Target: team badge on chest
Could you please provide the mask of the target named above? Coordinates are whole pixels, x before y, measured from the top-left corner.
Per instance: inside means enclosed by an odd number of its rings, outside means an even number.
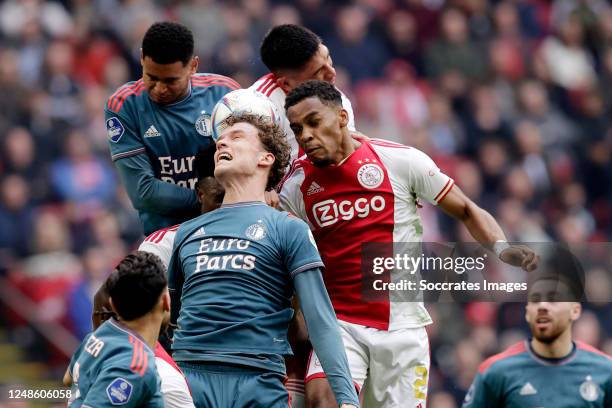
[[[362,165],[359,169],[357,173],[357,177],[359,182],[364,188],[373,189],[379,187],[383,183],[384,179],[384,172],[382,168],[377,164],[371,163],[367,163]]]
[[[246,229],[245,234],[249,239],[256,241],[263,239],[266,235],[266,229],[264,225],[261,221],[257,221],[259,222],[251,225]]]
[[[211,115],[203,111],[202,111],[195,123],[195,128],[198,133],[203,136],[212,136],[212,126]]]
[[[582,398],[587,401],[592,402],[596,401],[599,396],[599,388],[598,384],[593,381],[591,376],[589,375],[581,385],[579,390]]]

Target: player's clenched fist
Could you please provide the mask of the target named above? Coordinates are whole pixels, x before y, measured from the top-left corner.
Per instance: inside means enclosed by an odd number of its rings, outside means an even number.
[[[530,248],[524,245],[515,245],[513,246],[509,246],[501,252],[499,256],[502,261],[513,266],[520,266],[524,271],[530,272],[536,269],[541,258]]]

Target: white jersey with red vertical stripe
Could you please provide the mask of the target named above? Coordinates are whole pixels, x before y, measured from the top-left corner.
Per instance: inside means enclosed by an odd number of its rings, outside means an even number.
[[[285,105],[286,94],[281,87],[278,86],[276,77],[271,73],[258,79],[258,80],[248,88],[262,93],[272,101],[277,106],[280,112],[285,112],[284,104]],[[291,148],[291,156],[292,160],[297,158],[299,155],[299,148],[293,132],[290,127],[286,117],[282,122],[283,129],[287,137],[288,142]],[[343,108],[348,111],[349,119],[348,128],[352,131],[356,131],[355,126],[354,115],[350,100],[340,91],[342,95],[342,100]]]
[[[139,246],[138,250],[152,253],[158,256],[162,261],[162,262],[167,270],[172,253],[175,235],[179,225],[176,225],[158,230],[147,236],[143,242]]]
[[[280,197],[281,207],[308,222],[312,230],[325,265],[324,279],[333,305],[339,320],[385,330],[420,327],[431,323],[431,319],[422,302],[404,302],[388,300],[392,293],[383,293],[381,301],[365,301],[362,296],[361,245],[367,242],[407,242],[420,243],[422,239],[422,227],[416,204],[418,199],[426,200],[436,206],[452,188],[454,181],[443,173],[427,155],[417,149],[386,141],[375,139],[366,140],[360,139],[361,145],[341,164],[324,168],[316,167],[304,156],[295,161],[281,186]],[[396,282],[400,281],[402,272],[391,271],[390,281]]]

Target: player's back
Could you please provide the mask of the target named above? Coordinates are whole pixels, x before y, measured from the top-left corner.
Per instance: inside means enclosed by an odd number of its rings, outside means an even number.
[[[261,202],[250,202],[227,205],[182,224],[175,237],[174,253],[169,268],[170,291],[182,290],[178,329],[175,333],[173,347],[175,361],[187,361],[189,352],[195,352],[199,361],[222,361],[242,364],[248,358],[248,364],[285,372],[281,355],[292,354],[287,338],[287,326],[293,314],[290,300],[293,293],[291,277],[300,271],[293,266],[314,268],[322,266],[317,252],[316,259],[291,251],[293,239],[297,236],[296,229],[301,228],[307,232],[307,227],[302,221],[274,209]],[[253,355],[261,356],[254,360]]]
[[[560,408],[595,407],[602,408],[612,406],[612,360],[603,353],[581,342],[577,342],[569,355],[561,359],[551,359],[538,356],[531,347],[527,340],[512,346],[505,351],[486,360],[479,368],[478,376],[469,391],[463,406],[467,408],[496,407],[513,408],[549,406]]]
[[[198,180],[193,166],[196,153],[201,149],[213,143],[212,136],[211,114],[215,105],[226,93],[239,88],[238,84],[231,79],[220,75],[208,74],[196,74],[191,77],[189,94],[180,101],[167,105],[159,105],[148,96],[143,79],[128,83],[121,87],[108,99],[105,109],[107,131],[112,160],[117,161],[142,154],[146,155],[151,165],[155,178],[193,190]],[[176,224],[198,215],[199,209],[195,205],[192,212],[183,211],[179,214],[170,214],[143,210],[144,204],[136,205],[147,234],[161,228]],[[127,186],[129,190],[137,191],[138,186]]]
[[[70,371],[73,382],[72,400],[68,403],[70,407],[100,407],[120,405],[127,407],[164,407],[160,386],[160,382],[156,369],[154,352],[138,335],[132,332],[114,319],[110,319],[104,323],[95,331],[87,336],[73,357],[70,366]]]

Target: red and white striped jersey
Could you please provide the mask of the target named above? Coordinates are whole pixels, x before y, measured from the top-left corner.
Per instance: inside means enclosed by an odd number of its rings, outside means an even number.
[[[166,269],[167,270],[172,253],[173,246],[176,233],[180,225],[175,225],[173,226],[158,230],[147,236],[143,242],[139,246],[138,250],[152,253],[158,256],[162,261]]]
[[[385,301],[367,302],[362,299],[361,245],[366,242],[422,242],[422,227],[416,205],[417,199],[421,198],[437,205],[452,188],[454,181],[442,172],[428,156],[417,149],[378,139],[364,140],[354,153],[339,165],[322,168],[315,167],[305,155],[294,162],[292,168],[282,184],[280,195],[281,207],[308,222],[312,230],[326,268],[324,273],[325,283],[338,318],[344,321],[385,330],[418,327],[431,323],[431,319],[422,302],[396,302],[387,300],[391,294],[387,292]],[[399,281],[399,272],[392,271],[391,281]]]
[[[285,107],[284,109],[286,95],[282,88],[278,86],[276,77],[271,73],[262,77],[248,88],[262,93],[270,99],[278,108],[280,112],[285,113]],[[287,140],[291,148],[291,160],[298,158],[299,147],[294,134],[285,115],[283,115],[282,127],[287,137]],[[342,95],[342,102],[344,109],[348,111],[349,119],[348,128],[352,131],[356,131],[355,126],[354,115],[350,100],[340,91]]]
[[[163,348],[158,341],[154,350],[157,370],[161,381],[161,390],[165,408],[193,408],[194,404],[185,376],[172,358]]]

